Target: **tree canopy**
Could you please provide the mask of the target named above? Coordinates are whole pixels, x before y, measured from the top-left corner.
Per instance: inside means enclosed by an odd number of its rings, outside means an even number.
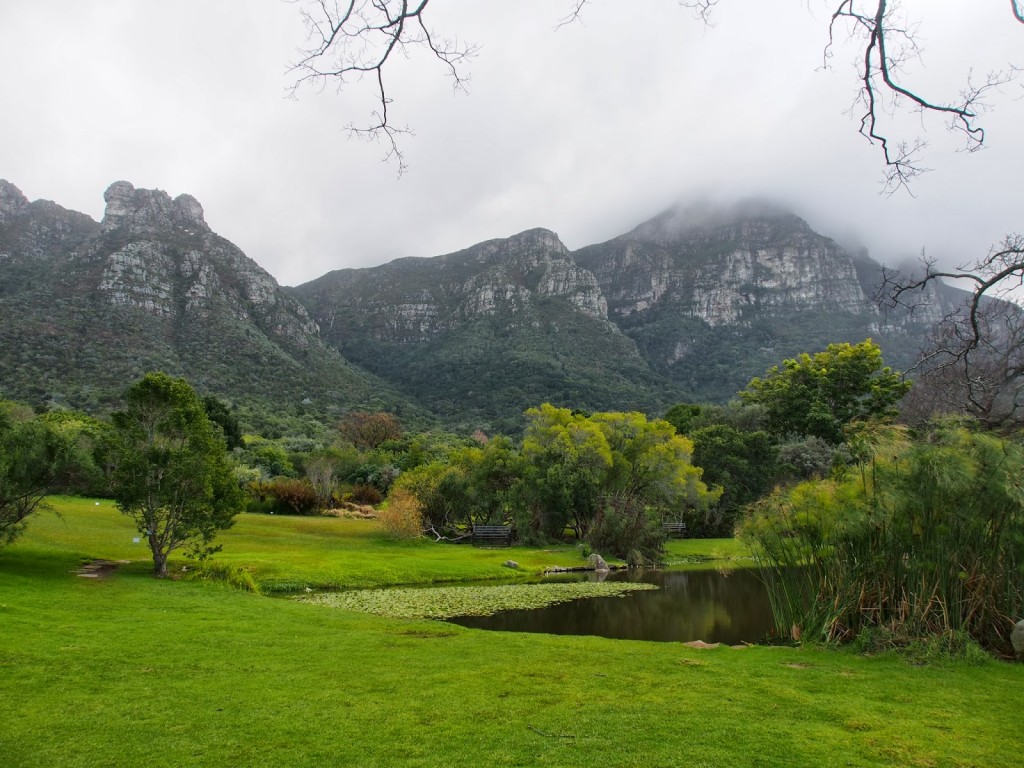
[[[12,404],[0,403],[0,546],[10,543],[22,533],[28,517],[44,505],[45,496],[51,492],[66,461],[69,443],[45,422],[31,415],[31,410],[21,419]]]
[[[779,435],[792,434],[815,436],[836,445],[844,440],[844,426],[854,421],[896,416],[895,406],[911,387],[910,382],[884,365],[880,348],[869,339],[854,345],[847,343],[829,345],[825,351],[812,355],[805,353],[769,370],[764,378],[754,378],[740,395],[743,401],[765,406],[769,430]]]
[[[663,539],[661,524],[668,520],[683,520],[719,500],[720,489],[709,490],[701,478],[702,470],[692,465],[693,442],[677,434],[671,424],[662,420],[648,420],[643,414],[614,412],[587,415],[546,404],[526,412],[528,423],[522,446],[524,473],[520,497],[520,535],[530,528],[554,537],[570,526],[578,539],[631,562],[649,562],[659,555]]]
[[[112,461],[114,468],[112,478],[113,496],[121,512],[134,520],[140,533],[144,535],[152,553],[155,575],[167,576],[167,560],[170,553],[188,544],[192,553],[202,557],[216,550],[210,543],[217,532],[231,526],[235,516],[243,507],[243,496],[228,462],[224,440],[214,429],[201,400],[185,380],[158,373],[150,373],[126,390],[124,410],[113,415]]]

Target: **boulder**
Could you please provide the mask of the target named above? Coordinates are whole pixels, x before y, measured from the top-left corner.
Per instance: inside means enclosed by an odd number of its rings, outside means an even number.
[[[1016,654],[1019,659],[1024,659],[1024,618],[1016,623],[1011,633],[1010,639]]]
[[[601,555],[594,553],[588,557],[588,566],[598,572],[606,572],[610,570],[608,565]]]

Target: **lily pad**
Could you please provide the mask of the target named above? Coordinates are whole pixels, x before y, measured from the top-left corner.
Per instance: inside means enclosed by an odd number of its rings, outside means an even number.
[[[656,585],[630,582],[578,582],[571,583],[423,588],[398,588],[359,590],[304,596],[296,599],[303,602],[397,618],[415,619],[420,618],[442,619],[472,615],[490,615],[505,610],[538,608],[584,598],[599,597],[619,597],[633,591],[656,589]]]

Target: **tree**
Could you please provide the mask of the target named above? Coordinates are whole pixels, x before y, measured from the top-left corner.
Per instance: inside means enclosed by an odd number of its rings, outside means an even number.
[[[1020,299],[1017,291],[1024,283],[1024,236],[1012,235],[983,258],[952,270],[942,270],[929,257],[923,256],[920,274],[904,274],[897,270],[883,270],[883,283],[876,296],[880,304],[890,307],[902,307],[914,312],[929,302],[929,292],[940,282],[966,283],[972,288],[964,304],[947,315],[925,346],[916,368],[920,382],[921,396],[913,402],[925,419],[933,412],[964,412],[978,419],[983,426],[993,429],[1012,428],[1020,423],[1024,407],[1024,312],[1016,301]]]
[[[664,537],[661,526],[666,519],[677,519],[717,501],[721,490],[710,491],[701,480],[701,470],[692,464],[693,443],[677,434],[670,423],[660,420],[649,421],[643,414],[611,412],[586,415],[546,404],[526,412],[528,423],[521,452],[525,466],[518,490],[531,519],[528,524],[551,536],[558,536],[569,526],[578,539],[635,564],[655,561],[660,553]]]
[[[82,412],[65,410],[58,410],[40,414],[39,419],[60,436],[65,445],[66,455],[55,485],[56,492],[92,496],[106,496],[109,492],[108,481],[109,467],[106,461],[105,448],[109,443],[109,435],[112,429],[109,423]]]
[[[373,450],[379,447],[386,441],[400,439],[402,435],[402,429],[400,421],[394,414],[386,412],[378,412],[372,413],[360,411],[352,411],[344,417],[339,426],[339,430],[342,436],[358,449],[363,450]]]
[[[883,157],[885,189],[892,192],[905,187],[927,169],[920,163],[925,141],[893,137],[891,121],[894,113],[906,108],[947,119],[949,129],[962,135],[967,152],[983,147],[986,133],[978,120],[987,96],[1014,77],[1015,69],[993,72],[977,83],[970,76],[958,95],[944,99],[921,93],[902,79],[907,63],[920,57],[915,25],[902,19],[896,2],[888,0],[827,0],[830,16],[823,53],[825,67],[831,65],[836,37],[847,36],[857,43],[856,67],[860,85],[853,108],[860,112],[858,132],[869,142],[879,147]],[[343,86],[367,78],[372,80],[377,102],[368,122],[347,126],[352,135],[385,142],[388,158],[397,162],[400,175],[406,166],[397,140],[410,129],[397,126],[388,108],[392,102],[385,85],[384,69],[393,56],[407,56],[419,48],[440,62],[456,91],[464,91],[468,80],[467,63],[477,54],[478,46],[432,31],[425,20],[429,0],[349,0],[342,3],[304,0],[299,10],[307,28],[307,45],[291,68],[296,75],[292,94],[305,85],[323,89],[329,82]],[[719,0],[679,0],[679,5],[692,10],[707,25]],[[589,0],[572,0],[568,14],[558,23],[559,28],[578,20]],[[1024,4],[1019,0],[1010,0],[1011,18],[1024,25]]]
[[[223,433],[228,451],[238,448],[244,448],[244,441],[240,425],[236,415],[232,413],[227,404],[212,396],[204,396],[202,402],[206,413],[211,422],[219,426]]]
[[[524,501],[522,508],[530,512],[530,520],[518,525],[520,536],[526,535],[531,528],[551,537],[560,537],[566,527],[571,527],[579,540],[585,539],[597,508],[603,483],[613,465],[611,450],[604,432],[600,427],[585,416],[546,403],[526,411],[527,424],[522,446],[522,455],[526,465],[523,489]]]
[[[693,460],[695,465],[703,468],[702,480],[708,485],[722,487],[722,496],[718,504],[705,514],[702,527],[706,535],[731,535],[741,509],[764,494],[776,480],[776,464],[778,449],[769,435],[763,431],[742,431],[726,424],[715,424],[694,430],[690,435],[694,445]]]
[[[779,435],[796,434],[818,437],[832,444],[843,443],[845,425],[858,420],[891,418],[896,415],[895,406],[910,388],[910,383],[882,363],[881,349],[869,339],[854,346],[847,343],[829,345],[825,351],[812,356],[806,353],[795,359],[784,360],[782,369],[776,366],[769,370],[764,378],[754,378],[740,395],[744,401],[765,406],[769,430]]]
[[[37,418],[17,419],[7,403],[0,403],[0,546],[13,542],[23,531],[28,517],[45,506],[44,501],[57,482],[68,454],[68,443],[44,421]]]
[[[237,513],[243,509],[244,499],[228,461],[223,438],[215,431],[198,396],[185,380],[160,373],[150,373],[126,390],[124,410],[113,415],[113,496],[120,511],[134,520],[140,533],[144,535],[153,557],[155,576],[166,577],[169,553],[188,545],[192,554],[204,557],[219,549],[210,545],[216,533],[231,526]]]

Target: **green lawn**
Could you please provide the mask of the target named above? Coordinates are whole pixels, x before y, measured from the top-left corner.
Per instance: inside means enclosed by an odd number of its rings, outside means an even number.
[[[692,649],[683,645],[476,631],[438,622],[392,620],[246,593],[211,581],[154,581],[128,526],[104,503],[62,500],[63,520],[39,515],[21,542],[0,551],[0,761],[3,766],[397,766],[1002,766],[1024,750],[1019,706],[1024,694],[1024,665],[950,663],[918,667],[894,657],[863,658],[844,652],[796,648]],[[506,575],[500,564],[508,556],[535,569],[554,559],[577,562],[575,553],[390,544],[369,524],[344,521],[245,517],[225,539],[224,559],[265,579],[306,579],[358,584]],[[84,556],[139,560],[103,580],[86,580],[70,574]]]

